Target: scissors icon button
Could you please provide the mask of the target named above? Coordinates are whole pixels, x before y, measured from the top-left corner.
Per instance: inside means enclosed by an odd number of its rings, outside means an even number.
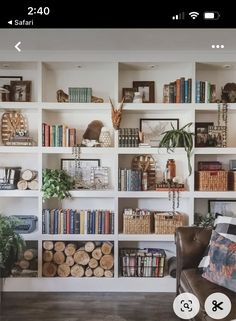
[[[213,304],[212,311],[215,312],[217,311],[217,309],[223,310],[224,309],[220,306],[224,303],[222,301],[218,303],[216,300],[213,300],[212,303]]]
[[[205,310],[209,317],[215,320],[219,320],[224,318],[228,316],[231,310],[231,302],[229,298],[224,294],[219,292],[215,292],[208,296],[205,302],[204,306]]]

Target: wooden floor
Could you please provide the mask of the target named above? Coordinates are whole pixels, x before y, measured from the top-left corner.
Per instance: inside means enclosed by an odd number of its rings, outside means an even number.
[[[71,293],[3,293],[1,309],[0,321],[176,321],[180,319],[175,316],[172,307],[174,294],[162,293]]]

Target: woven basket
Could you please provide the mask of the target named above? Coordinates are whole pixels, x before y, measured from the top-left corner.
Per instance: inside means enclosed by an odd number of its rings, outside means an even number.
[[[123,233],[126,234],[150,234],[151,232],[151,213],[145,214],[141,214],[137,213],[133,214],[129,214],[123,213]]]
[[[154,214],[155,226],[155,234],[174,234],[177,227],[183,226],[185,222],[185,217],[186,217],[183,213],[175,212],[173,215],[173,212],[157,212]]]
[[[195,183],[196,190],[203,191],[227,191],[228,189],[228,171],[220,170],[222,171],[199,171],[195,173],[195,179],[196,185]]]

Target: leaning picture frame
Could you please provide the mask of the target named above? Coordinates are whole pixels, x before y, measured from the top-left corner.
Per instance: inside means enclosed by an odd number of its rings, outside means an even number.
[[[11,81],[22,81],[23,79],[23,77],[21,76],[0,76],[0,101],[11,101],[12,94]],[[1,91],[2,88],[2,93]]]
[[[123,88],[122,91],[122,96],[124,99],[124,103],[133,103],[134,93],[135,89],[134,91],[134,88]]]
[[[80,159],[79,163],[79,167],[77,167],[75,159],[62,158],[61,161],[61,169],[66,171],[74,180],[75,178],[75,188],[78,189],[87,189],[91,188],[91,168],[94,167],[99,167],[100,165],[100,159]]]
[[[154,86],[155,88],[155,82],[153,81],[133,81],[133,87],[137,93],[138,91],[142,97],[143,103],[154,103],[155,101],[155,91]]]
[[[91,168],[91,185],[93,189],[99,190],[103,189],[107,189],[109,185],[109,176],[108,171],[109,173],[109,168],[107,167],[102,167],[98,166],[100,167],[95,167]]]
[[[196,122],[195,125],[195,147],[210,147],[209,134],[209,127],[211,127],[215,124],[212,122]]]
[[[173,118],[160,119],[150,118],[141,118],[140,121],[140,131],[142,132],[143,136],[143,143],[150,145],[152,147],[158,147],[161,140],[162,139],[162,135],[164,132],[172,129],[172,125],[175,129],[179,129],[179,119]]]
[[[218,200],[208,200],[208,212],[217,215],[221,215],[225,216],[236,217],[236,199],[234,200],[220,200],[216,199]]]
[[[30,81],[11,81],[11,101],[20,102],[30,102],[31,100],[31,86],[32,82]]]

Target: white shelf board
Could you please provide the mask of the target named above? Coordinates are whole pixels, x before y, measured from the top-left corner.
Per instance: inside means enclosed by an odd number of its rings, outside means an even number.
[[[40,234],[37,230],[36,232],[25,234],[20,234],[23,238],[25,241],[37,241],[37,244],[39,239],[40,239]]]
[[[236,191],[195,191],[194,194],[194,198],[218,198],[222,199],[226,198],[231,199],[235,199],[236,197]]]
[[[44,102],[46,103],[42,103],[43,108],[41,109],[54,112],[58,112],[75,111],[73,112],[82,111],[92,111],[96,112],[105,111],[109,111],[109,113],[111,109],[111,105],[108,103],[68,103],[48,102]]]
[[[29,153],[27,154],[38,153],[39,151],[39,147],[35,146],[36,147],[28,146],[0,146],[0,153],[8,153],[12,154],[17,153]]]
[[[71,196],[75,198],[77,197],[84,198],[112,198],[116,196],[116,193],[112,190],[74,190],[70,191]]]
[[[196,111],[207,112],[207,113],[212,112],[216,113],[218,111],[218,107],[217,103],[195,103],[195,107],[194,108]],[[231,111],[236,111],[236,103],[232,103],[228,104],[228,110]]]
[[[62,241],[114,241],[115,236],[113,235],[115,234],[42,234],[42,240]]]
[[[113,155],[116,153],[116,149],[113,147],[103,148],[105,147],[82,147],[81,150],[81,156],[84,154],[98,154],[100,155],[105,154],[109,154]],[[72,147],[42,147],[41,149],[43,154],[72,154]]]
[[[119,191],[118,193],[118,197],[121,198],[167,198],[168,200],[168,192],[166,191]],[[187,198],[191,196],[191,193],[188,191],[182,191],[184,192],[180,192],[180,197]]]
[[[119,147],[118,150],[118,154],[152,154],[165,155],[169,155],[173,154],[170,150],[168,153],[166,148],[150,147]],[[174,153],[177,154],[182,154],[186,153],[184,149],[185,148],[175,148]]]
[[[34,111],[39,109],[41,108],[41,104],[37,102],[0,102],[0,109],[15,109],[26,110],[30,110]]]
[[[236,147],[217,148],[211,147],[204,147],[202,148],[194,148],[194,154],[196,155],[200,154],[198,155],[232,155],[236,154]]]
[[[0,190],[0,197],[19,197],[23,198],[23,197],[27,198],[34,197],[38,197],[40,194],[41,193],[37,190],[20,190],[16,189],[14,190]]]
[[[3,291],[8,292],[8,291],[19,292],[25,291],[30,292],[99,292],[103,291],[112,292],[175,292],[176,288],[176,279],[169,276],[166,276],[161,278],[150,278],[146,277],[140,278],[136,277],[132,278],[125,277],[113,278],[108,278],[100,277],[102,278],[89,277],[91,278],[84,277],[80,278],[70,277],[65,278],[59,277],[55,277],[47,278],[49,277],[21,278],[5,278],[3,286]]]
[[[137,113],[138,112],[146,112],[171,111],[180,111],[178,110],[190,111],[193,109],[194,105],[195,104],[190,103],[186,103],[182,104],[178,103],[133,103],[125,103],[123,109],[124,111]]]
[[[168,234],[162,234],[164,235],[158,234],[160,235],[156,234],[119,234],[118,239],[120,241],[169,241],[174,241],[174,235]]]

